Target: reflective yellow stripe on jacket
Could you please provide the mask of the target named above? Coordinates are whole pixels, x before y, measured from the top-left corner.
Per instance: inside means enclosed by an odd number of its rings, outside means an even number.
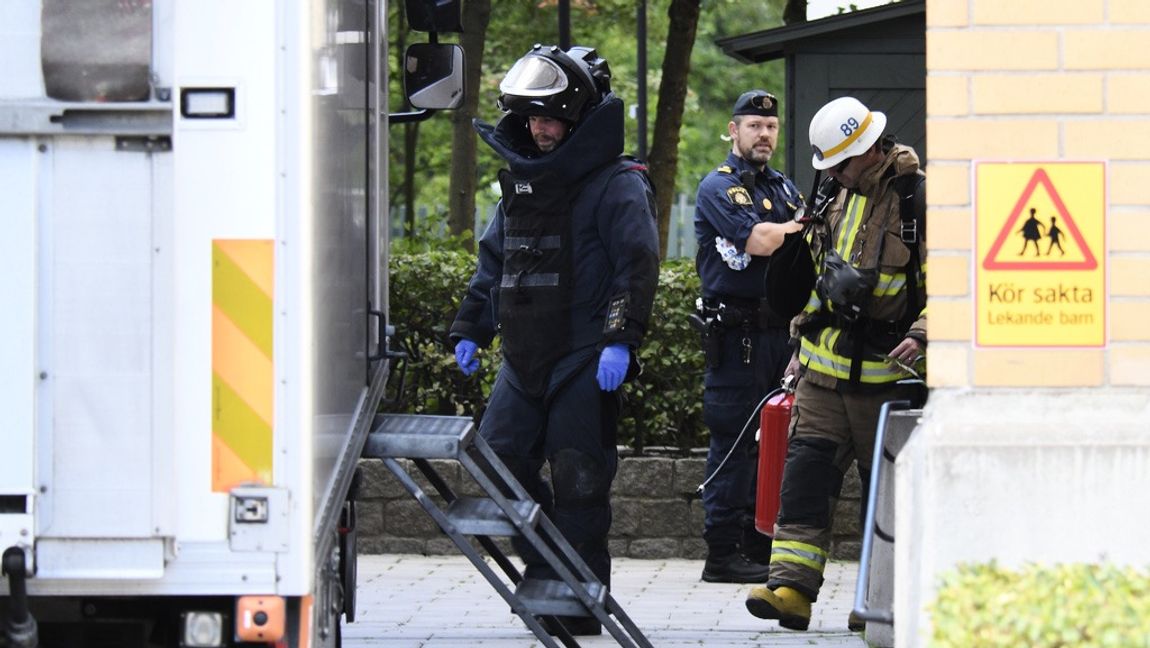
[[[840,329],[829,327],[822,330],[819,336],[818,344],[813,343],[806,338],[801,339],[800,360],[808,369],[832,376],[845,381],[850,378],[851,361],[850,357],[838,354],[833,351],[842,333]],[[870,360],[864,359],[861,368],[860,382],[879,384],[904,378],[905,374],[892,363],[881,360]]]
[[[852,344],[839,344],[846,341],[842,329],[828,327],[821,330],[816,342],[805,337],[801,339],[799,359],[807,369],[844,380],[849,380],[852,359],[850,355]],[[857,194],[851,194],[845,207],[839,230],[831,239],[835,250],[843,259],[850,260],[867,204],[867,197]],[[863,358],[859,382],[873,384],[880,384],[897,381],[906,377],[906,373],[892,363],[876,358]],[[892,274],[880,272],[872,294],[874,300],[897,295],[906,288],[906,276],[903,270]],[[804,310],[809,313],[817,312],[821,306],[821,301],[813,290],[811,297]]]

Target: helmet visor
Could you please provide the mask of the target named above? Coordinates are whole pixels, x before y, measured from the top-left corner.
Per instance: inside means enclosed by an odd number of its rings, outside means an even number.
[[[503,94],[527,97],[543,97],[555,95],[565,90],[568,85],[567,76],[557,63],[549,59],[537,56],[528,56],[521,59],[515,63],[501,82],[499,88]]]

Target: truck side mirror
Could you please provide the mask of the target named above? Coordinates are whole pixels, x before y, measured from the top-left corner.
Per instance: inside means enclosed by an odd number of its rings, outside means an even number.
[[[413,108],[431,110],[453,109],[460,106],[464,97],[464,53],[460,45],[432,43],[417,43],[409,46],[405,52],[403,73],[405,93]]]

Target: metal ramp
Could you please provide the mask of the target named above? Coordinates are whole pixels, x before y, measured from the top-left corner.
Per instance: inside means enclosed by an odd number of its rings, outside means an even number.
[[[477,432],[471,418],[463,417],[390,414],[378,416],[365,444],[363,457],[379,458],[405,488],[545,646],[558,648],[557,640],[567,647],[580,646],[554,616],[595,617],[620,646],[654,648],[580,557]],[[541,555],[561,580],[526,579],[491,538],[521,536]],[[433,459],[457,460],[487,497],[458,497],[429,462]],[[398,459],[410,459],[446,504],[443,508],[412,477]],[[472,537],[505,573],[501,578],[471,542]],[[557,635],[549,635],[548,625]]]

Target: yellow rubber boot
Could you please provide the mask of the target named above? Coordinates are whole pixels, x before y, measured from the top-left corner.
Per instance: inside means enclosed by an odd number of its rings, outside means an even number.
[[[749,612],[757,617],[765,619],[777,619],[782,627],[795,630],[808,630],[811,616],[811,600],[800,592],[792,588],[783,586],[773,590],[760,586],[752,589],[746,600],[746,606]]]

